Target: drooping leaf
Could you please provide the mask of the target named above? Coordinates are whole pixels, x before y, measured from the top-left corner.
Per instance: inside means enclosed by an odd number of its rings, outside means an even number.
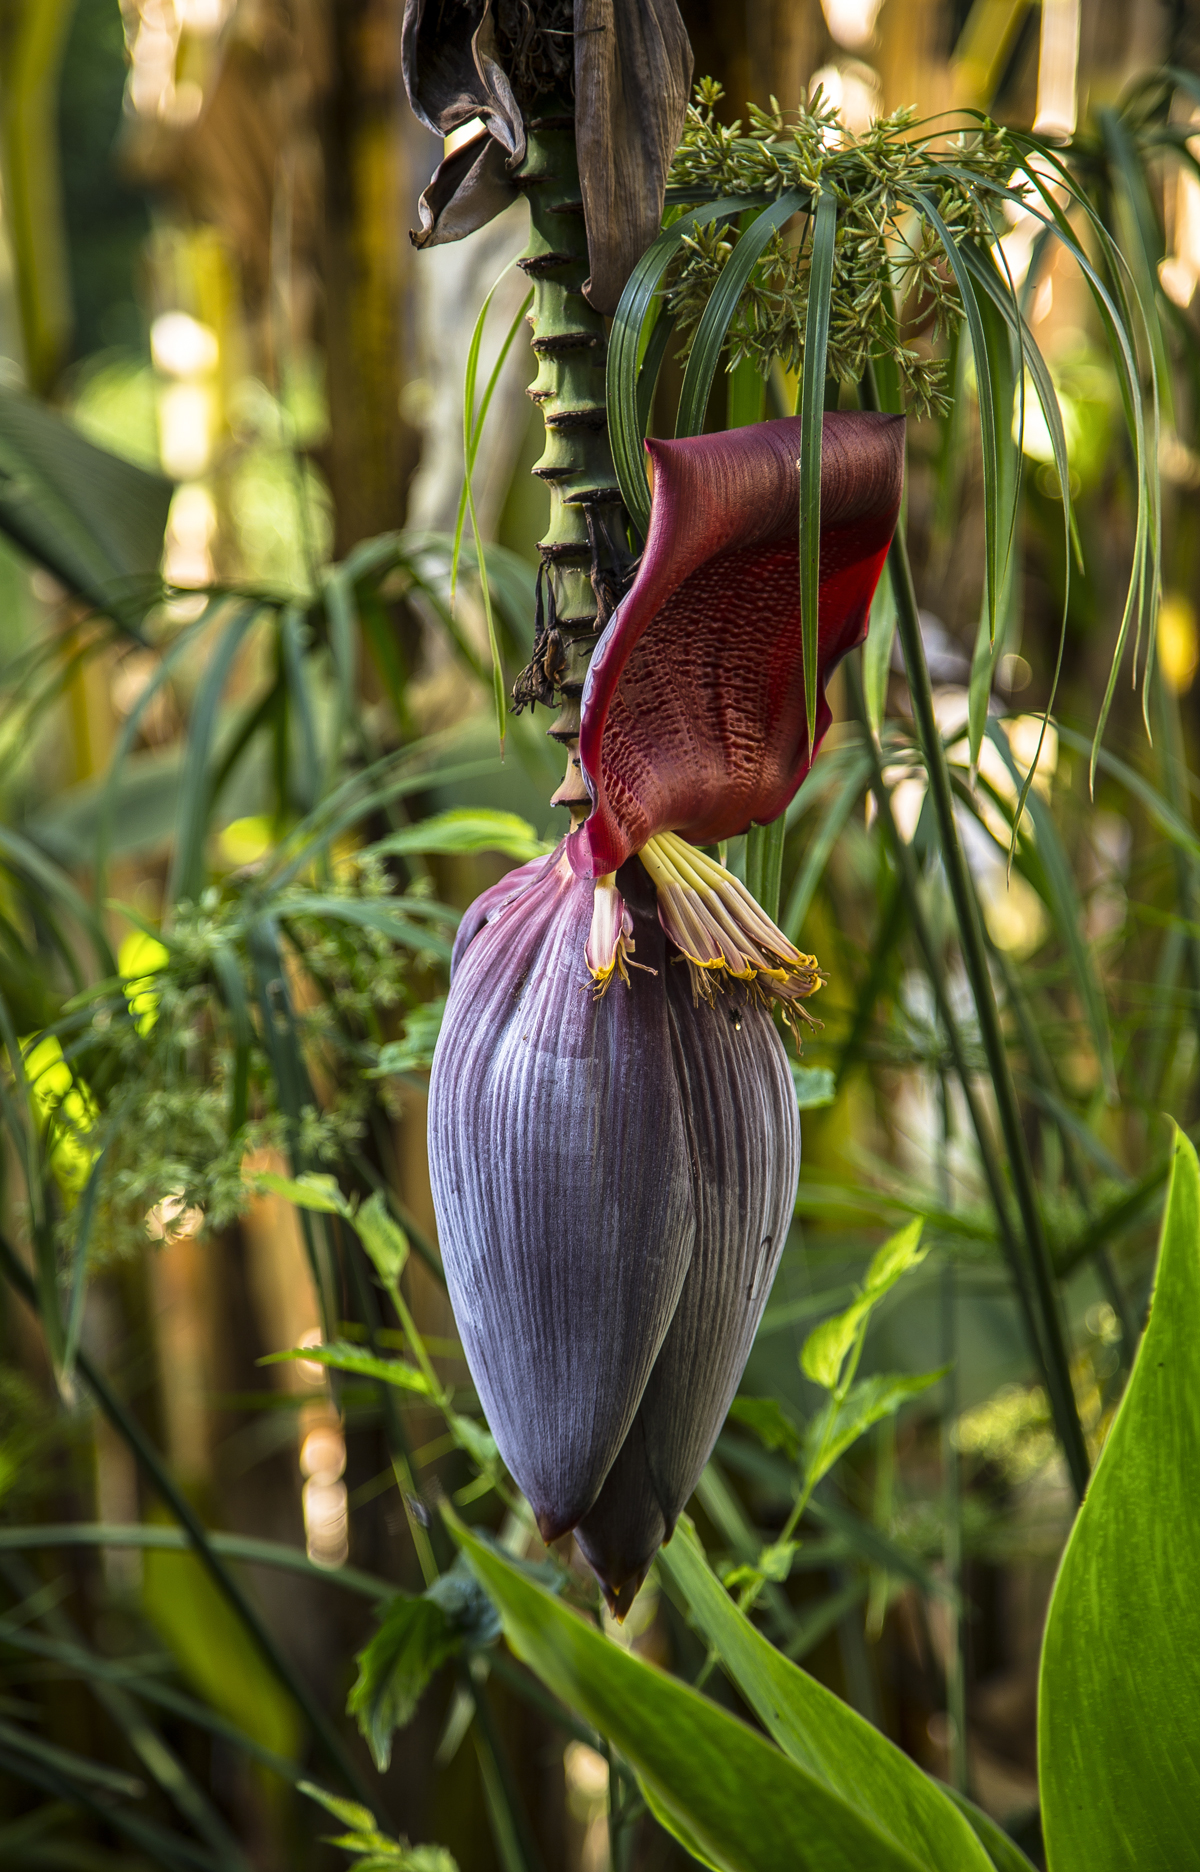
[[[713,1574],[690,1522],[682,1517],[672,1541],[661,1551],[658,1564],[689,1604],[693,1620],[769,1733],[786,1754],[880,1829],[894,1847],[914,1856],[927,1872],[987,1872],[988,1858],[943,1789],[862,1717],[777,1650],[736,1606]],[[884,1861],[863,1858],[863,1871]]]
[[[461,1637],[441,1606],[430,1596],[399,1594],[384,1610],[381,1628],[357,1656],[358,1676],[346,1705],[369,1744],[378,1772],[385,1773],[390,1763],[393,1732],[409,1723],[421,1696],[439,1667],[461,1648]]]
[[[12,388],[0,388],[0,528],[72,591],[128,628],[135,628],[160,591],[159,564],[173,484],[93,444],[46,406]]]
[[[515,813],[482,808],[453,809],[430,816],[386,836],[371,848],[375,853],[404,855],[425,854],[451,855],[495,850],[522,862],[550,852],[553,845],[539,839],[531,825]]]
[[[1051,1601],[1041,1662],[1038,1733],[1044,1831],[1051,1872],[1135,1872],[1186,1865],[1194,1858],[1200,1805],[1200,1513],[1195,1482],[1200,1470],[1200,1167],[1193,1144],[1177,1133],[1149,1322],[1126,1390],[1064,1553]]]
[[[791,1760],[751,1729],[684,1684],[607,1639],[591,1625],[527,1579],[510,1561],[454,1520],[451,1530],[499,1611],[511,1646],[555,1695],[583,1715],[618,1747],[633,1769],[655,1814],[706,1863],[727,1872],[905,1872],[927,1872],[928,1860],[897,1843],[851,1795],[836,1791],[806,1764]]]

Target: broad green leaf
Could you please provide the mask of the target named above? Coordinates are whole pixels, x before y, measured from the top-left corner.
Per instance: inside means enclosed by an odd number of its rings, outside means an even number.
[[[298,1208],[319,1213],[331,1213],[350,1218],[352,1211],[334,1176],[324,1173],[306,1172],[293,1179],[274,1172],[258,1171],[254,1177],[255,1185],[289,1201]]]
[[[398,1282],[408,1259],[410,1244],[406,1233],[388,1212],[383,1195],[377,1191],[357,1209],[353,1219],[353,1226],[383,1283],[390,1287]]]
[[[328,1344],[292,1348],[260,1358],[257,1362],[262,1365],[294,1361],[310,1361],[326,1368],[376,1380],[403,1389],[429,1395],[430,1387],[424,1374],[401,1359],[383,1359],[352,1343],[337,1341]]]
[[[500,1613],[510,1645],[551,1691],[612,1741],[633,1768],[654,1812],[717,1872],[866,1872],[928,1872],[928,1859],[901,1846],[864,1812],[857,1796],[837,1791],[808,1767],[785,1756],[753,1730],[690,1688],[607,1639],[596,1628],[529,1580],[500,1552],[484,1545],[459,1522],[451,1521],[452,1532]],[[958,1862],[964,1872],[974,1863],[966,1856]]]
[[[806,1442],[808,1454],[807,1485],[814,1486],[850,1446],[875,1423],[895,1413],[902,1405],[931,1387],[948,1373],[950,1366],[919,1374],[878,1374],[854,1384],[844,1398],[831,1397],[810,1424]]]
[[[14,389],[0,388],[0,528],[74,592],[128,628],[135,628],[161,589],[159,564],[173,484],[96,446],[46,406]]]
[[[738,1396],[734,1399],[729,1412],[730,1418],[752,1430],[767,1449],[780,1449],[791,1462],[798,1458],[800,1447],[800,1433],[775,1397],[762,1398]]]
[[[1064,1553],[1049,1610],[1040,1674],[1038,1733],[1044,1833],[1052,1872],[1148,1872],[1194,1864],[1200,1823],[1200,1412],[1200,1165],[1191,1142],[1177,1132],[1150,1317],[1130,1380]]]
[[[482,808],[465,808],[436,814],[390,834],[372,848],[376,853],[453,855],[483,851],[496,851],[523,862],[551,852],[552,845],[539,839],[531,825],[516,813]]]
[[[399,1594],[383,1610],[381,1628],[357,1656],[358,1676],[347,1701],[347,1712],[354,1715],[380,1773],[385,1773],[390,1763],[393,1731],[408,1724],[420,1698],[438,1668],[461,1648],[462,1637],[437,1601],[426,1595]]]
[[[876,1827],[891,1849],[911,1857],[928,1872],[988,1872],[989,1861],[971,1829],[936,1782],[851,1708],[777,1650],[739,1610],[712,1573],[690,1521],[682,1517],[670,1542],[660,1552],[657,1563],[688,1603],[695,1623],[760,1721],[791,1760]],[[816,1856],[823,1843],[815,1810],[803,1818],[806,1841]],[[889,1861],[864,1856],[858,1872],[868,1872]],[[817,1856],[794,1863],[833,1864]]]
[[[829,1068],[807,1068],[793,1062],[791,1067],[798,1107],[801,1111],[824,1107],[832,1104],[836,1097],[836,1077]]]

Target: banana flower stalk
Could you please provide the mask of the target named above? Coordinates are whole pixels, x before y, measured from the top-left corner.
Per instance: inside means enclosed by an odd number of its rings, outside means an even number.
[[[548,1542],[573,1530],[615,1614],[623,1616],[707,1462],[741,1375],[785,1244],[799,1174],[800,1132],[791,1072],[771,1011],[799,1017],[823,977],[728,871],[703,849],[780,814],[812,764],[805,713],[797,552],[800,422],[791,418],[715,435],[646,443],[654,475],[650,530],[637,574],[599,641],[583,690],[578,758],[592,808],[549,857],[523,866],[475,901],[460,928],[430,1090],[430,1165],[448,1284],[469,1365],[494,1435]],[[840,658],[861,639],[900,503],[903,449],[902,419],[848,413],[824,417],[816,746],[830,724],[825,682]]]

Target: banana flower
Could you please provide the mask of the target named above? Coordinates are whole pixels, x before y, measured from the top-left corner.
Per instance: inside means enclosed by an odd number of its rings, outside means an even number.
[[[471,1371],[500,1450],[550,1542],[572,1529],[615,1614],[623,1616],[706,1463],[742,1373],[784,1246],[799,1174],[799,1122],[791,1074],[771,1009],[795,1020],[823,978],[728,871],[703,849],[780,814],[810,767],[802,671],[797,557],[799,421],[788,419],[691,439],[647,442],[654,478],[650,531],[637,574],[599,641],[582,694],[579,758],[592,809],[550,856],[523,866],[477,900],[461,924],[430,1090],[430,1165],[448,1286]],[[835,664],[860,640],[899,508],[903,453],[902,419],[844,413],[824,417],[816,746],[831,721],[824,686]]]

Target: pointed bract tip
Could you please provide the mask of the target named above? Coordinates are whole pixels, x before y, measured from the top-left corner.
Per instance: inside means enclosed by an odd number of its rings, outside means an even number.
[[[548,1547],[571,1531],[576,1523],[575,1519],[563,1518],[561,1514],[555,1514],[547,1510],[535,1511],[535,1518],[542,1541]]]
[[[610,1614],[619,1624],[624,1622],[644,1582],[649,1566],[648,1562],[642,1568],[615,1587],[600,1579],[601,1589]]]

